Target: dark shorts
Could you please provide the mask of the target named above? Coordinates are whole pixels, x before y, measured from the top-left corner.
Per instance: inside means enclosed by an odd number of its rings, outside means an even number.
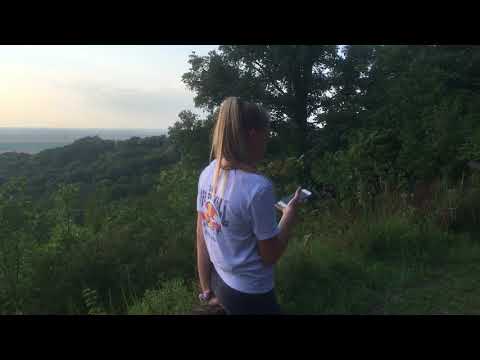
[[[264,314],[277,315],[281,313],[280,308],[276,300],[275,292],[273,289],[267,293],[259,294],[250,294],[241,292],[230,287],[223,281],[212,265],[211,280],[211,286],[212,290],[228,315]]]

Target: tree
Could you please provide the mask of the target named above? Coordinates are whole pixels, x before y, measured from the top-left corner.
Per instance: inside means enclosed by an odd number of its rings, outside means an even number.
[[[169,137],[175,148],[175,150],[179,152],[182,160],[202,163],[208,160],[210,140],[209,135],[210,135],[213,123],[213,114],[204,120],[199,119],[198,115],[190,111],[185,110],[180,112],[178,121],[171,127],[169,127],[168,132]]]
[[[470,46],[383,46],[376,48],[374,61],[371,69],[368,90],[363,101],[366,108],[362,126],[372,131],[376,129],[390,129],[396,133],[402,144],[398,157],[397,170],[403,172],[411,179],[431,179],[443,175],[458,176],[465,164],[456,160],[462,145],[475,129],[478,129],[480,109],[478,105],[480,76],[480,49]]]
[[[24,194],[26,180],[23,178],[17,178],[9,181],[0,187],[0,306],[4,309],[0,310],[12,313],[24,312],[25,303],[29,300],[31,287],[32,273],[32,262],[31,264],[32,253],[35,247],[35,234],[33,230],[33,226],[35,215],[31,208],[31,201]]]
[[[363,126],[363,118],[366,108],[365,100],[371,81],[370,72],[374,62],[376,53],[376,46],[364,45],[345,45],[342,49],[341,54],[336,60],[333,75],[333,81],[331,95],[325,103],[325,111],[317,115],[315,122],[321,125],[321,129],[316,137],[316,146],[317,152],[330,151],[335,151],[343,147],[347,144],[348,136],[351,132]]]
[[[314,126],[309,121],[324,109],[333,81],[333,69],[338,57],[336,45],[270,45],[262,46],[240,45],[219,46],[218,51],[211,51],[208,55],[203,57],[192,54],[189,61],[190,71],[184,74],[182,79],[195,94],[195,105],[213,111],[226,96],[240,96],[246,100],[260,103],[269,110],[272,117],[272,128],[276,134],[286,127],[294,133],[295,153],[302,154],[309,148],[308,129]]]

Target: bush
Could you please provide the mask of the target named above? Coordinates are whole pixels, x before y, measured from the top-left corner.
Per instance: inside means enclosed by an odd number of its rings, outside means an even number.
[[[448,254],[448,250],[452,236],[442,231],[429,222],[416,224],[398,216],[393,216],[382,221],[367,225],[366,231],[362,235],[363,239],[360,240],[364,249],[365,256],[371,260],[397,262],[410,264],[415,263],[438,263],[445,259]]]
[[[129,307],[128,314],[141,315],[161,315],[188,314],[192,309],[196,301],[194,287],[188,284],[183,280],[178,278],[174,278],[164,282],[160,289],[146,291],[144,297],[139,301]]]

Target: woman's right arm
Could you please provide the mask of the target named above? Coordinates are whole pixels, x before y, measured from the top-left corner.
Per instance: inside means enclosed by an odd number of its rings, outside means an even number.
[[[284,252],[287,246],[290,233],[294,223],[300,196],[301,188],[298,188],[294,196],[288,204],[283,210],[283,215],[278,225],[280,229],[278,235],[270,239],[258,241],[258,245],[259,253],[263,261],[267,265],[271,265],[275,264]]]
[[[210,291],[210,282],[211,264],[203,233],[201,225],[201,216],[199,212],[197,215],[196,239],[197,253],[197,268],[202,292]]]

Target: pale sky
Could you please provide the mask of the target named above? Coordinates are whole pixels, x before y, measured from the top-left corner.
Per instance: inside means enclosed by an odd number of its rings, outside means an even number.
[[[63,45],[48,46],[44,45],[20,46],[0,45],[0,127],[45,127],[68,128],[135,128],[166,129],[178,119],[178,113],[185,109],[201,113],[195,109],[193,101],[194,93],[189,91],[181,80],[181,75],[189,70],[188,57],[193,50],[199,55],[204,55],[218,46],[210,45],[197,46],[181,45]]]

